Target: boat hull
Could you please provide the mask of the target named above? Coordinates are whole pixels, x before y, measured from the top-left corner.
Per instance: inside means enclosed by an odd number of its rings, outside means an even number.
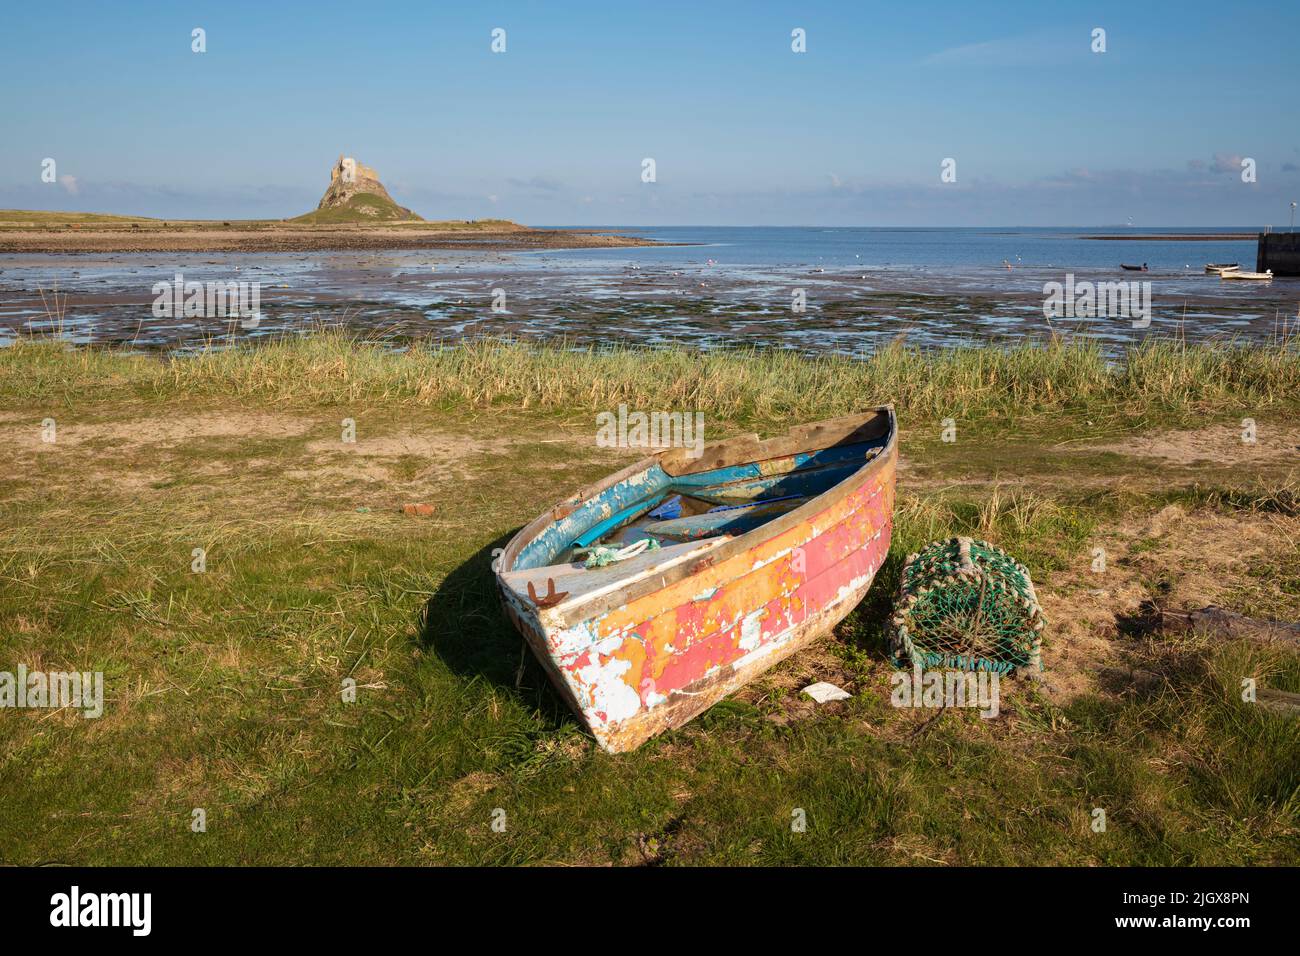
[[[504,607],[563,696],[604,750],[626,752],[664,730],[680,726],[763,672],[828,632],[863,599],[889,550],[895,489],[896,443],[892,432],[886,447],[861,469],[796,511],[707,551],[684,567],[649,572],[650,585],[629,590],[588,616],[535,605],[510,587],[501,586]]]

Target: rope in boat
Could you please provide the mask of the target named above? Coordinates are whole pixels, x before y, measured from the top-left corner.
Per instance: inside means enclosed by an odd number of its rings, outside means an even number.
[[[598,545],[587,548],[581,548],[575,549],[575,555],[588,554],[584,565],[588,569],[592,568],[603,567],[632,558],[647,550],[652,551],[661,549],[659,542],[653,538],[648,537],[639,540],[621,549],[612,547]]]

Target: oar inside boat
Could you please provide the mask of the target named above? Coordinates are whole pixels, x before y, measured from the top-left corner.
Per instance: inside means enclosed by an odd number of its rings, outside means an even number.
[[[790,511],[809,500],[808,496],[790,496],[781,498],[739,505],[716,506],[703,513],[668,519],[633,523],[620,530],[618,540],[636,540],[642,537],[649,537],[661,542],[669,540],[676,541],[698,540],[723,534],[742,534],[754,529],[779,515]]]
[[[660,545],[727,535],[744,534],[822,494],[860,468],[881,446],[869,439],[791,456],[758,465],[693,471],[686,462],[677,475],[667,475],[667,486],[656,480],[653,491],[598,520],[573,538],[568,549],[547,563],[553,565],[585,558],[587,567],[606,564],[610,553],[647,537]]]

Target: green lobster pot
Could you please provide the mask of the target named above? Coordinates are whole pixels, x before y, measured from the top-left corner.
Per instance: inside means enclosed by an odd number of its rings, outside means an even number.
[[[1045,623],[1028,570],[1007,553],[984,541],[961,537],[932,542],[906,560],[901,579],[893,620],[893,654],[898,662],[906,660],[923,669],[955,669],[1008,673],[1020,667],[1032,666],[1041,669],[1040,646]]]

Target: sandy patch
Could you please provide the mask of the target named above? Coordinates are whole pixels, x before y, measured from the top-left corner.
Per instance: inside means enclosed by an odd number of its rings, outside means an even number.
[[[1137,573],[1150,577],[1164,575],[1169,583],[1168,602],[1173,607],[1199,607],[1220,602],[1228,591],[1246,575],[1253,560],[1300,546],[1300,520],[1273,515],[1219,514],[1211,512],[1188,513],[1172,504],[1136,527],[1139,541],[1153,544],[1128,557],[1127,562]]]
[[[364,434],[364,423],[358,423],[355,441],[346,443],[339,438],[312,441],[307,444],[307,452],[318,455],[341,454],[377,458],[396,458],[404,456],[414,456],[449,462],[455,462],[486,454],[504,454],[516,443],[506,439],[484,439],[429,431],[392,433],[370,436]]]
[[[82,422],[52,414],[55,424],[55,442],[44,442],[42,419],[30,417],[23,421],[5,421],[0,428],[0,441],[11,442],[20,449],[49,451],[78,446],[87,442],[109,442],[117,449],[147,445],[173,446],[197,439],[214,438],[292,438],[303,434],[316,425],[312,421],[276,413],[224,412],[139,418],[125,421]]]
[[[306,467],[285,469],[285,477],[335,483],[357,481],[372,483],[382,482],[412,488],[431,481],[468,480],[472,474],[472,464],[485,457],[508,454],[512,446],[520,443],[504,439],[487,439],[423,429],[418,432],[402,432],[367,436],[362,422],[358,424],[354,443],[342,441],[340,437],[310,441],[305,448],[311,460]],[[413,472],[403,459],[416,458],[421,462]]]
[[[39,494],[61,494],[74,501],[84,489],[108,490],[135,498],[176,495],[177,484],[229,507],[253,509],[260,514],[291,508],[307,494],[314,502],[365,495],[367,506],[385,508],[444,494],[449,483],[469,484],[480,470],[533,443],[527,437],[490,435],[462,426],[451,431],[432,426],[394,428],[391,422],[368,423],[364,417],[355,422],[355,442],[345,442],[342,415],[317,411],[303,413],[232,409],[194,412],[142,409],[134,417],[100,421],[80,421],[55,415],[55,442],[47,442],[40,413],[7,414],[0,421],[0,443],[13,449],[9,477],[42,472]],[[277,477],[295,482],[297,496],[265,493]],[[243,444],[261,442],[257,455],[247,458]],[[569,445],[570,437],[546,440]],[[368,500],[381,491],[383,500]]]
[[[1086,451],[1108,451],[1135,457],[1158,458],[1181,464],[1191,464],[1207,462],[1226,464],[1259,462],[1289,457],[1300,463],[1300,429],[1272,424],[1261,424],[1256,427],[1255,442],[1243,441],[1243,427],[1239,425],[1213,426],[1196,430],[1174,431],[1127,438],[1110,444],[1089,446]]]
[[[1043,648],[1044,677],[1054,689],[1053,701],[1063,701],[1094,688],[1099,666],[1123,664],[1122,620],[1139,614],[1143,602],[1157,598],[1172,608],[1197,608],[1220,603],[1246,577],[1251,561],[1300,544],[1300,519],[1272,515],[1220,514],[1207,511],[1188,512],[1172,504],[1157,513],[1130,519],[1107,533],[1099,534],[1071,569],[1050,574],[1035,585],[1049,623]],[[1093,571],[1097,547],[1104,549],[1104,571]]]
[[[310,478],[389,480],[394,462],[406,456],[427,459],[429,466],[414,477],[463,475],[462,463],[487,455],[505,455],[518,441],[472,437],[431,430],[367,434],[364,420],[356,424],[356,442],[344,442],[341,419],[322,420],[281,413],[226,411],[102,422],[80,422],[55,418],[55,442],[45,442],[42,421],[31,416],[0,418],[0,441],[22,452],[57,453],[92,443],[103,447],[101,454],[112,456],[147,447],[169,449],[205,439],[259,440],[300,438],[310,433],[331,436],[309,441],[304,455],[284,469],[287,477]],[[165,479],[157,471],[133,477],[129,471],[93,469],[98,478],[139,487]],[[264,458],[244,463],[226,462],[219,458],[197,467],[199,474],[218,477],[261,464]]]

